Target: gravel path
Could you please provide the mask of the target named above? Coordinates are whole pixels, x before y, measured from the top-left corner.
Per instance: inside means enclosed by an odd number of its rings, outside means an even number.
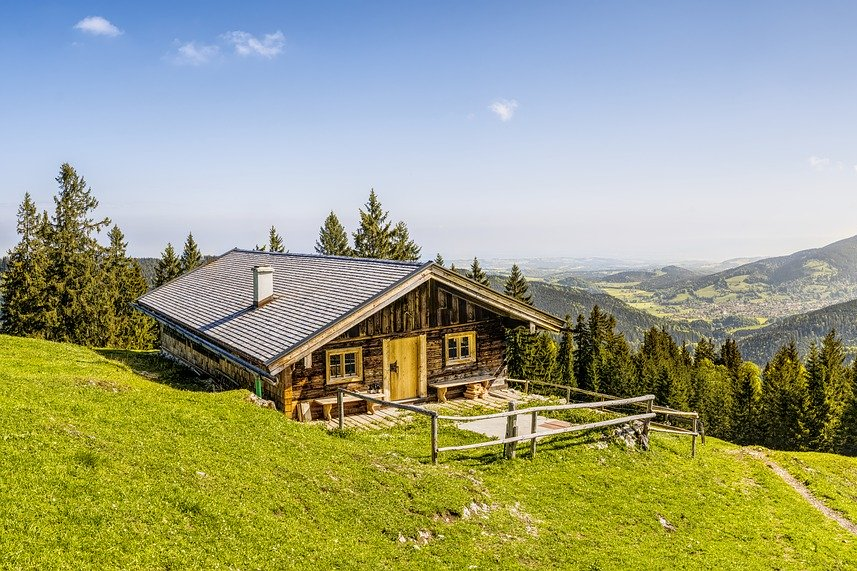
[[[809,503],[827,517],[833,520],[837,523],[844,529],[857,536],[857,525],[853,522],[834,510],[824,504],[804,485],[778,464],[761,451],[747,448],[745,450],[750,456],[763,462],[770,468]]]

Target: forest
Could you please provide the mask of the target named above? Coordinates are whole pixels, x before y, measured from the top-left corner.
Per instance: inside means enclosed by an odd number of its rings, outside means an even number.
[[[566,326],[559,337],[516,329],[507,331],[507,363],[510,377],[552,381],[619,396],[654,394],[660,405],[699,412],[709,434],[741,444],[760,444],[777,450],[807,450],[857,455],[857,364],[847,364],[847,350],[834,329],[826,330],[810,341],[805,355],[801,356],[794,339],[784,340],[762,368],[743,358],[737,341],[728,338],[717,346],[701,328],[690,327],[675,334],[646,320],[644,311],[637,315],[632,339],[617,328],[616,318],[595,303],[572,318],[572,307],[561,308],[548,285],[529,283],[516,264],[505,278],[488,277],[475,256],[468,268],[455,270],[478,282],[530,304],[547,304],[554,314],[566,313]],[[0,329],[6,334],[73,343],[86,346],[144,349],[157,347],[157,328],[153,321],[133,309],[132,302],[147,291],[207,262],[190,231],[180,253],[168,242],[159,259],[149,259],[148,271],[126,253],[128,244],[119,226],[95,214],[99,204],[83,177],[69,164],[63,164],[59,171],[53,212],[39,212],[30,194],[25,194],[17,212],[18,243],[8,253],[0,283]],[[405,221],[392,222],[373,189],[359,213],[359,226],[350,236],[332,210],[321,224],[315,249],[318,254],[419,261],[422,249],[411,239]],[[266,242],[254,249],[286,252],[285,240],[272,225]],[[108,244],[103,246],[97,238],[105,230]],[[852,305],[842,310],[853,317]],[[438,253],[434,262],[445,264]]]

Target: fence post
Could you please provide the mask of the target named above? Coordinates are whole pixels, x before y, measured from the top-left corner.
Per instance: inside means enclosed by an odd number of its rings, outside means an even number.
[[[517,436],[517,414],[512,414],[507,417],[506,434],[506,438],[511,438]],[[507,442],[504,446],[504,454],[507,459],[511,459],[515,457],[515,454],[517,442]],[[508,410],[512,412],[516,411],[516,402],[511,400],[508,404]]]
[[[649,436],[650,428],[650,423],[651,419],[648,418],[644,420],[643,432],[645,441],[645,449],[648,450],[649,446],[649,442],[650,434]],[[652,413],[653,409],[653,404],[654,396],[651,400],[646,401],[646,413]]]
[[[698,418],[693,418],[693,425],[692,448],[692,457],[695,457],[696,449],[696,440],[698,432]]]
[[[571,394],[571,387],[567,387],[566,392],[567,396],[566,401],[567,404],[571,402],[570,400]]]
[[[537,431],[537,412],[533,411],[531,414],[532,418],[531,419],[531,435],[534,435]],[[531,457],[534,457],[536,453],[536,447],[537,445],[535,436],[531,440]]]
[[[525,380],[524,383],[524,392],[525,394],[529,394],[529,388],[530,382],[529,380]]]
[[[431,456],[433,464],[437,464],[438,450],[438,419],[437,414],[432,414],[431,419]]]
[[[343,394],[340,388],[337,392],[337,401],[339,420],[338,418],[339,425],[339,429],[342,430],[344,429],[344,407]]]

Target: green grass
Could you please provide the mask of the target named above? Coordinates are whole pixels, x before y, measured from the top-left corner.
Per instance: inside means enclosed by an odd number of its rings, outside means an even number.
[[[515,461],[498,460],[499,449],[442,456],[439,466],[429,464],[427,422],[421,418],[390,431],[327,433],[321,427],[288,421],[280,414],[247,404],[245,391],[210,393],[193,390],[194,382],[150,353],[95,352],[72,346],[0,337],[0,568],[28,569],[133,568],[159,569],[404,568],[490,569],[497,568],[622,569],[846,569],[857,559],[857,541],[809,506],[759,462],[714,438],[691,460],[688,439],[655,435],[649,452],[594,447],[595,434],[545,440],[532,460],[523,445]],[[477,436],[443,425],[440,445],[476,441]],[[672,533],[661,526],[659,516],[676,526]],[[464,517],[475,502],[478,513]]]
[[[853,521],[857,521],[857,458],[810,452],[770,452],[771,457],[806,486],[829,507],[841,513]]]

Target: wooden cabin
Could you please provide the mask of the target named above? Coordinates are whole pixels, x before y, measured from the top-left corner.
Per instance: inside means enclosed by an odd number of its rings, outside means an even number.
[[[259,384],[264,397],[273,401],[288,416],[301,419],[320,418],[334,401],[339,386],[394,401],[478,395],[504,367],[505,329],[520,326],[558,332],[564,323],[560,319],[500,293],[431,262],[423,264],[381,260],[252,251],[234,249],[204,266],[152,290],[137,300],[135,307],[160,322],[162,352],[208,375],[254,390]],[[349,402],[347,412],[365,411],[366,401]]]

